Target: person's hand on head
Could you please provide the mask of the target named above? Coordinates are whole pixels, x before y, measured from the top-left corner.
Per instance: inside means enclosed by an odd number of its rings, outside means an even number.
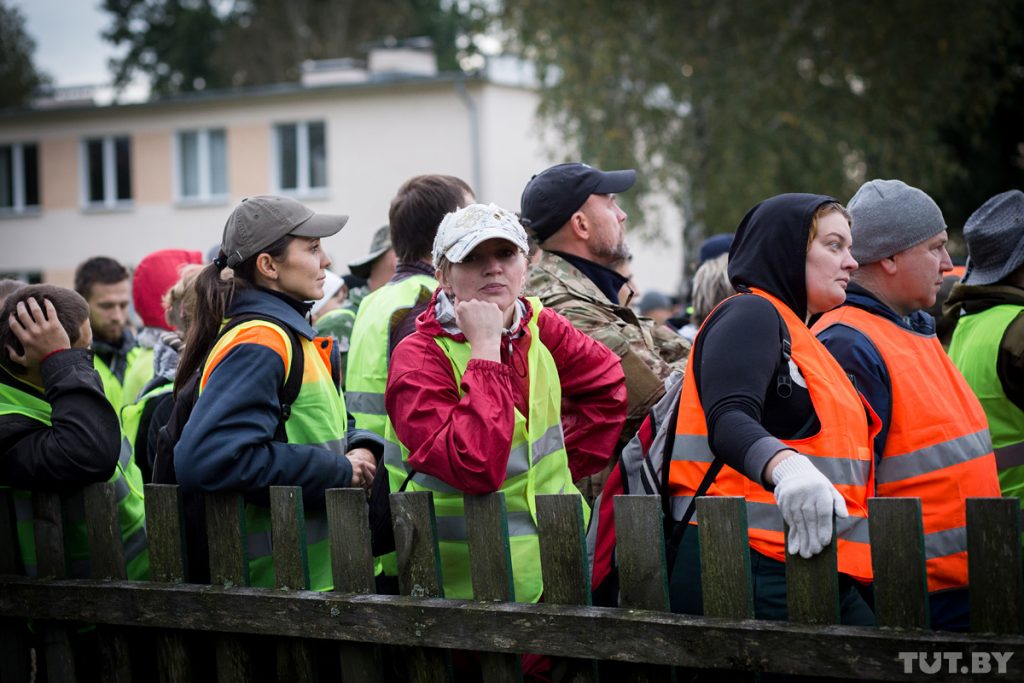
[[[18,302],[15,313],[9,316],[8,325],[25,350],[20,354],[8,344],[6,350],[12,360],[28,368],[38,367],[44,358],[56,351],[72,348],[70,340],[59,320],[54,306],[48,299],[44,299],[42,308],[35,298],[28,298],[26,302]]]

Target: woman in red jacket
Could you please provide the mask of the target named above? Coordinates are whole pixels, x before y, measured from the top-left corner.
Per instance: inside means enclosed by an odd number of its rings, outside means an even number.
[[[463,494],[505,493],[516,601],[538,602],[542,592],[534,495],[548,493],[579,493],[572,482],[601,470],[611,457],[625,418],[626,391],[619,359],[604,346],[574,329],[567,320],[535,299],[520,297],[527,273],[527,235],[513,214],[496,206],[473,204],[448,215],[440,225],[432,250],[439,286],[428,309],[417,319],[416,332],[400,342],[391,358],[385,402],[389,418],[385,456],[392,490],[431,490],[434,496],[446,598],[472,598],[462,504]]]

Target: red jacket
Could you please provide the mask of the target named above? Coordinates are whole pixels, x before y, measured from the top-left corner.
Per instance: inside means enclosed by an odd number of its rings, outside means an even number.
[[[429,307],[416,320],[416,330],[397,346],[390,360],[385,406],[399,439],[410,449],[409,465],[471,495],[498,491],[504,479],[513,434],[514,406],[527,416],[529,388],[526,362],[529,339],[528,321],[534,313],[528,301],[516,338],[503,337],[501,347],[502,362],[470,359],[459,392],[450,362],[433,338],[443,335],[463,343],[466,337],[445,332],[435,318],[436,291]],[[624,377],[618,357],[603,345],[580,332],[554,310],[544,308],[537,319],[541,339],[558,368],[562,391],[562,423],[570,468],[574,481],[604,469],[613,453],[626,416],[627,397]]]

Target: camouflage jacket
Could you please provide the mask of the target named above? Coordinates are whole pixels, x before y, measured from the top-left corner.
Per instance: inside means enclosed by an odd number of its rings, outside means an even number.
[[[543,304],[565,316],[576,328],[604,344],[620,357],[626,378],[628,397],[628,415],[622,438],[625,442],[634,434],[648,411],[664,394],[663,381],[675,370],[683,371],[690,351],[689,343],[670,329],[648,318],[638,316],[631,308],[611,303],[592,281],[566,260],[555,254],[544,252],[538,262],[530,268],[526,293],[540,298]]]

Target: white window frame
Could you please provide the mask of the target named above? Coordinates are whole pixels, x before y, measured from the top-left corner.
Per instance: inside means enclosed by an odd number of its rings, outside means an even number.
[[[324,125],[325,157],[330,157],[327,147],[327,125],[325,120],[320,119],[300,121],[283,121],[275,122],[272,127],[272,185],[276,193],[297,197],[312,198],[322,198],[328,196],[329,186],[329,177],[327,159],[325,158],[325,184],[321,187],[310,187],[309,168],[309,124],[320,124]],[[280,141],[280,126],[296,125],[296,142],[297,188],[283,188],[281,176]]]
[[[12,159],[12,183],[13,205],[9,207],[0,206],[0,215],[21,215],[39,213],[41,204],[26,205],[25,201],[24,146],[32,145],[36,146],[37,162],[37,174],[39,167],[39,143],[32,141],[26,142],[6,142],[0,143],[0,147],[10,147]],[[41,179],[36,178],[37,187],[41,197]]]
[[[175,130],[173,137],[172,173],[175,202],[180,205],[192,206],[197,205],[210,205],[227,203],[230,197],[230,187],[229,178],[224,178],[228,189],[223,193],[216,193],[211,192],[210,132],[223,131],[225,138],[225,156],[227,143],[227,127],[206,127]],[[197,133],[197,145],[198,180],[199,194],[192,196],[187,196],[183,193],[181,167],[182,161],[181,136],[187,133]],[[225,172],[227,175],[227,158],[225,158]]]
[[[89,135],[82,138],[79,147],[79,164],[81,180],[80,187],[80,202],[83,209],[90,210],[112,210],[133,208],[135,188],[130,185],[133,196],[127,199],[117,200],[117,181],[115,141],[120,138],[128,139],[129,148],[129,183],[132,183],[131,172],[131,165],[133,153],[131,136],[126,134],[110,134],[106,135]],[[90,200],[89,185],[88,142],[98,139],[102,142],[103,158],[103,179],[104,199],[98,202]]]

